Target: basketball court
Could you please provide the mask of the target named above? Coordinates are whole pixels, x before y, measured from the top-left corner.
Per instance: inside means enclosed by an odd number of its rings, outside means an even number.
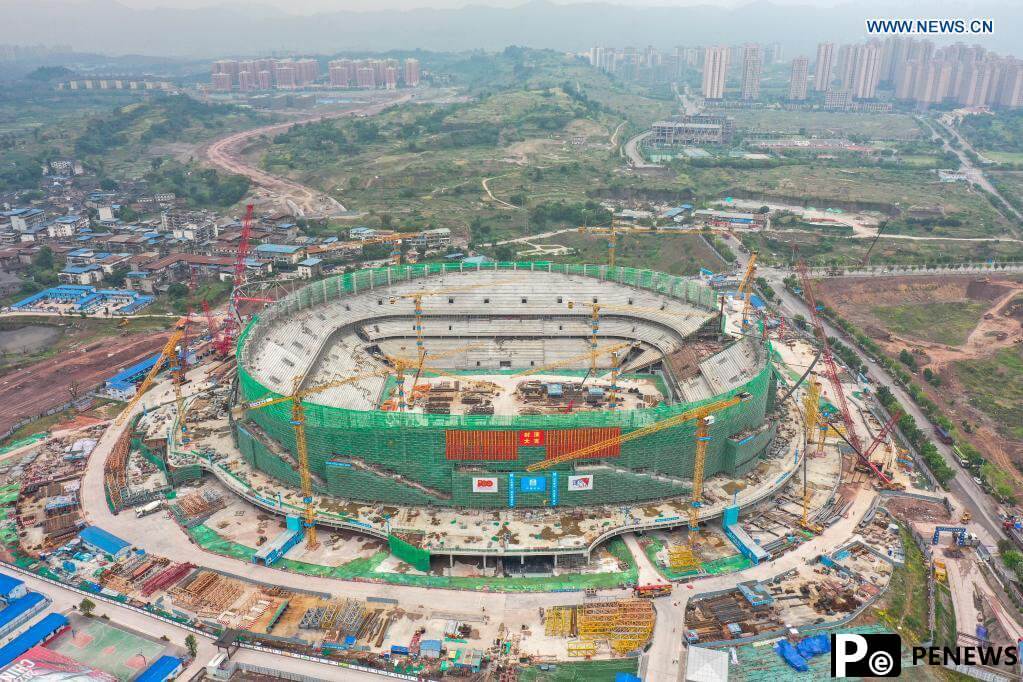
[[[47,648],[88,666],[110,673],[123,682],[129,681],[148,667],[163,653],[166,645],[115,626],[99,618],[72,617],[70,629],[47,644]]]

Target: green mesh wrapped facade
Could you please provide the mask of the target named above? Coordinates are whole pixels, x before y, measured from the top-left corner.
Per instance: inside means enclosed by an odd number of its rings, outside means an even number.
[[[766,348],[751,379],[727,392],[700,402],[671,404],[647,409],[530,416],[447,415],[353,410],[305,402],[307,443],[317,493],[366,502],[484,508],[590,505],[633,502],[689,495],[695,452],[695,422],[689,422],[623,443],[618,456],[565,463],[529,474],[526,467],[547,457],[545,445],[520,445],[508,461],[452,461],[446,457],[447,431],[517,432],[617,428],[624,434],[702,405],[746,391],[752,398],[715,414],[706,461],[706,476],[723,473],[739,477],[751,469],[769,445],[775,430],[764,420],[776,391],[774,371]],[[245,365],[245,344],[255,328],[283,315],[388,282],[460,269],[456,264],[368,269],[310,285],[292,294],[246,328],[238,342],[240,400],[248,402],[276,395],[260,383]],[[291,486],[298,486],[289,403],[246,411],[247,419],[236,425],[235,438],[248,464]],[[696,281],[655,272],[597,266],[571,266],[541,263],[497,264],[497,268],[539,268],[599,277],[660,292],[713,311],[717,293]],[[488,492],[481,492],[474,482],[487,478]],[[578,476],[591,477],[587,484],[580,487]]]

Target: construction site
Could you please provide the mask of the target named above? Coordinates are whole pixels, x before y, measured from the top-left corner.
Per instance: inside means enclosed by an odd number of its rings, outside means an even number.
[[[76,453],[93,446],[87,434],[38,449],[47,477],[21,472],[12,510],[20,536],[11,543],[60,580],[232,639],[416,675],[640,656],[656,644],[658,611],[675,598],[678,643],[716,648],[794,636],[796,629],[833,627],[854,618],[883,594],[905,557],[898,526],[878,510],[882,492],[904,506],[940,499],[893,432],[899,416],[880,407],[866,378],[843,371],[826,345],[751,304],[756,255],[731,283],[608,266],[507,263],[478,266],[424,264],[368,268],[292,288],[276,301],[236,295],[262,304],[258,313],[217,321],[207,308],[205,334],[196,314],[181,318],[108,435],[100,472],[106,508],[101,515],[123,539],[89,524],[76,501]],[[479,609],[444,609],[383,596],[388,588],[476,591],[524,593],[493,617]],[[335,589],[328,580],[383,586],[360,596]],[[802,282],[816,311],[806,271]],[[197,343],[214,350],[202,360]],[[970,535],[954,528],[957,544]]]

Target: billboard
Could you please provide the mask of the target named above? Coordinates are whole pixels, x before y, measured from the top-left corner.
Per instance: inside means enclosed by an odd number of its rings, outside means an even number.
[[[580,491],[593,490],[593,475],[571,475],[568,478],[567,490],[572,491]]]
[[[544,492],[546,489],[546,476],[540,475],[536,475],[532,476],[528,475],[523,475],[520,479],[520,492],[527,493]]]
[[[495,477],[474,477],[472,480],[472,491],[476,493],[498,493],[498,479]]]
[[[17,658],[9,665],[0,670],[0,680],[15,680],[27,682],[53,682],[71,680],[78,682],[118,682],[118,677],[73,660],[55,651],[39,646],[35,646]]]
[[[519,446],[542,446],[545,442],[545,432],[538,430],[532,430],[528,431],[520,431],[518,441]]]

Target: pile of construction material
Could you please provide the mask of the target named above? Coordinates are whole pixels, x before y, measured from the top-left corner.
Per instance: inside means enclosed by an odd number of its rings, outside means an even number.
[[[203,523],[218,511],[225,507],[226,503],[219,491],[213,488],[207,487],[179,498],[175,503],[170,506],[171,510],[179,524],[186,528],[192,528]]]
[[[190,579],[181,583],[170,592],[175,602],[202,616],[217,618],[223,616],[244,592],[244,587],[239,581],[226,577],[212,571],[205,570],[198,572]]]
[[[133,555],[125,561],[114,564],[104,572],[100,580],[103,586],[123,594],[131,594],[138,590],[151,579],[164,571],[170,565],[170,560],[165,558],[146,554]]]
[[[753,604],[740,590],[732,590],[724,594],[692,601],[688,604],[685,619],[689,642],[711,642],[744,638],[781,629],[784,625],[775,607],[766,599]]]

